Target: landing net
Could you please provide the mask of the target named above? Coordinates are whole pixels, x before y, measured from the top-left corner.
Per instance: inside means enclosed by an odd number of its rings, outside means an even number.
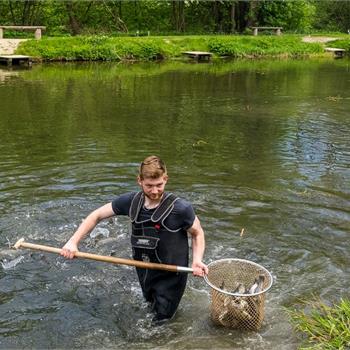
[[[273,279],[269,271],[260,265],[250,261],[241,259],[223,259],[211,262],[208,266],[209,272],[205,279],[208,284],[211,288],[211,304],[210,309],[212,321],[216,324],[231,328],[250,330],[257,330],[261,327],[264,316],[264,309],[266,293],[272,285]]]

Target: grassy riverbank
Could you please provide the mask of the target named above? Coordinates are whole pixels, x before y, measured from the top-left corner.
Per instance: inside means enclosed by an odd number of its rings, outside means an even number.
[[[314,300],[311,304],[306,302],[308,311],[301,311],[295,310],[289,311],[291,318],[296,330],[303,335],[306,342],[305,346],[304,346],[299,349],[310,350],[344,350],[349,349],[350,345],[350,300],[344,299],[337,304],[332,306],[329,306],[318,300]]]
[[[324,44],[318,43],[307,43],[302,41],[302,36],[292,35],[272,36],[262,35],[260,36],[195,36],[161,37],[126,37],[86,36],[51,38],[45,38],[41,40],[31,40],[21,43],[16,52],[18,54],[29,55],[39,60],[52,61],[77,61],[81,60],[92,61],[100,60],[105,61],[113,61],[136,60],[141,61],[161,59],[175,59],[181,57],[183,51],[208,51],[213,53],[215,57],[227,57],[242,58],[283,56],[284,57],[306,57],[324,54]],[[349,40],[342,40],[349,46]]]

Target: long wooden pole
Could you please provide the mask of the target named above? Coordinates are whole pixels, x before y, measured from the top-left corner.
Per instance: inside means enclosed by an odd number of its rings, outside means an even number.
[[[140,268],[160,270],[168,271],[173,272],[193,272],[192,268],[173,265],[153,263],[134,260],[94,254],[77,251],[74,255],[75,257],[105,262],[110,263],[126,265],[132,266]],[[41,245],[25,242],[24,238],[20,238],[13,247],[17,249],[21,248],[25,248],[44,251],[52,253],[60,254],[63,249],[49,246]]]

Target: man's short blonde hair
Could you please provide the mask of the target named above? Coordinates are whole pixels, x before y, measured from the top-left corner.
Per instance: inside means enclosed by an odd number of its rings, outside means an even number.
[[[156,179],[162,176],[167,175],[167,171],[165,163],[157,156],[153,155],[144,159],[139,168],[139,176],[141,180],[147,179]]]

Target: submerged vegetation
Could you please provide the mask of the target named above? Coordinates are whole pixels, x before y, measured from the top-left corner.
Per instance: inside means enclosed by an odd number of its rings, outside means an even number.
[[[288,310],[288,312],[295,327],[296,331],[300,332],[306,339],[307,344],[300,348],[306,350],[345,350],[350,348],[350,300],[346,299],[341,299],[339,303],[332,306],[329,306],[319,300],[315,300],[310,304],[308,306],[309,311]]]
[[[216,58],[222,56],[240,58],[249,57],[280,56],[289,57],[308,56],[323,53],[323,46],[318,43],[303,43],[300,36],[289,35],[280,36],[198,36],[174,37],[119,37],[97,36],[80,36],[60,38],[50,38],[39,40],[29,40],[21,44],[17,51],[18,54],[29,55],[37,59],[52,61],[77,61],[81,60],[92,61],[100,60],[107,61],[142,60],[170,59],[181,57],[183,51],[195,50],[200,51],[211,51]]]

